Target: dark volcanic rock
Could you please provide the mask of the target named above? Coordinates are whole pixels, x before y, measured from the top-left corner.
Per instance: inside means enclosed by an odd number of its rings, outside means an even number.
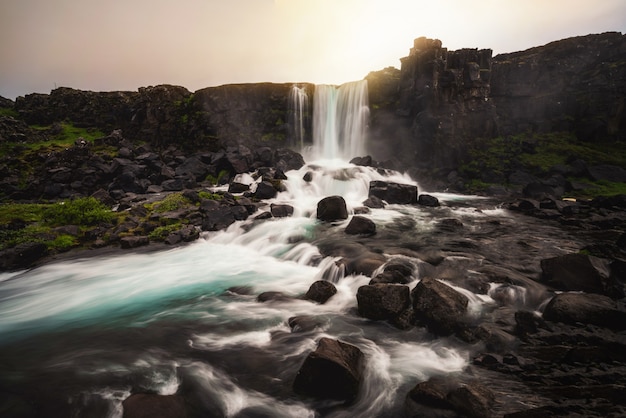
[[[321,338],[316,350],[308,355],[296,376],[293,386],[295,392],[299,394],[318,398],[343,400],[349,402],[354,400],[358,394],[364,368],[364,357],[361,351],[355,346],[340,341],[327,338]]]
[[[418,190],[417,186],[412,185],[381,181],[376,180],[370,182],[369,196],[374,196],[385,201],[390,204],[412,204],[417,203],[418,197]]]
[[[573,293],[562,293],[555,296],[548,304],[545,309],[543,316],[545,320],[570,324],[591,324],[617,330],[622,330],[626,329],[626,312],[618,310],[616,304],[613,300],[606,296],[595,294]]]
[[[609,264],[607,260],[583,254],[575,253],[541,260],[542,276],[542,281],[549,285],[561,290],[574,291],[582,291],[607,295],[614,298],[619,298],[624,297],[624,285],[614,278],[610,276]]]
[[[258,184],[255,193],[254,191],[254,196],[258,199],[270,199],[276,197],[277,191],[272,183],[268,181],[263,181]]]
[[[120,238],[120,244],[121,248],[126,249],[131,249],[150,244],[149,243],[149,238],[146,236],[128,236]]]
[[[459,293],[450,287],[437,280],[429,278],[424,278],[416,285],[411,294],[413,298],[413,306],[415,313],[417,319],[425,323],[429,330],[435,334],[444,335],[450,335],[459,329],[462,325],[465,319],[468,302],[467,297]]]
[[[292,216],[294,211],[294,207],[290,205],[284,204],[271,204],[270,209],[272,216],[277,218],[286,217]]]
[[[318,202],[317,207],[317,219],[324,221],[329,222],[346,219],[348,218],[348,214],[347,210],[346,203],[343,197],[339,196],[330,196],[324,198]]]
[[[324,280],[318,280],[311,285],[304,298],[322,304],[326,303],[331,297],[337,293],[337,289],[331,282]]]
[[[496,399],[495,393],[491,390],[484,386],[475,382],[471,382],[452,391],[448,394],[447,399],[454,408],[459,412],[469,417],[476,418],[486,418],[492,416],[492,408]]]
[[[431,207],[436,207],[440,206],[439,200],[435,197],[427,194],[420,194],[417,202],[419,205]]]
[[[0,264],[1,270],[15,270],[30,267],[35,262],[48,254],[48,250],[46,245],[42,243],[23,243],[11,248],[10,248],[0,252]]]
[[[349,223],[345,229],[345,232],[350,235],[374,235],[376,232],[376,225],[371,219],[360,216],[353,216]]]
[[[357,294],[358,310],[360,315],[366,318],[376,320],[387,320],[398,316],[411,305],[409,286],[390,284],[373,284],[359,287]]]
[[[133,394],[122,402],[123,410],[123,418],[188,418],[188,413],[185,401],[181,396],[173,395],[139,394]]]

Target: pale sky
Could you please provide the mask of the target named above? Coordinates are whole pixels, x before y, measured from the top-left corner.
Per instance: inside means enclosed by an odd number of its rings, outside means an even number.
[[[34,92],[44,93],[61,86],[93,91],[136,90],[140,87],[161,84],[181,85],[193,91],[206,87],[235,83],[270,82],[306,82],[336,84],[363,79],[369,72],[391,66],[400,68],[400,58],[407,55],[416,37],[439,38],[448,49],[473,48],[492,48],[495,54],[518,51],[568,37],[611,31],[626,32],[626,0],[260,0],[0,0],[0,96],[12,98]]]

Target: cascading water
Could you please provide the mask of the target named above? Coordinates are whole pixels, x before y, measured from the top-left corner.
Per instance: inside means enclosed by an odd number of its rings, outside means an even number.
[[[362,205],[372,179],[414,184],[408,176],[352,165],[340,160],[363,154],[363,140],[367,117],[367,84],[361,81],[339,87],[318,86],[315,95],[315,157],[336,160],[318,161],[287,173],[286,190],[267,203],[287,203],[295,207],[293,217],[239,221],[224,231],[209,233],[193,244],[167,251],[86,258],[53,263],[28,271],[0,275],[0,397],[9,392],[28,413],[29,404],[37,405],[39,416],[122,416],[121,402],[133,392],[180,394],[202,412],[212,416],[241,417],[253,416],[300,417],[328,416],[333,417],[396,417],[402,409],[405,395],[415,383],[434,375],[459,372],[469,363],[465,349],[432,337],[422,327],[402,333],[381,322],[365,320],[357,315],[356,291],[371,279],[362,275],[345,276],[335,257],[323,257],[315,243],[320,237],[344,239],[344,224],[324,225],[315,220],[316,203],[323,197],[337,194],[345,197],[350,212]],[[292,383],[304,359],[324,336],[357,345],[367,357],[361,393],[353,404],[331,406],[294,395]],[[393,205],[386,209],[372,209],[368,215],[377,225],[379,239],[394,243],[433,230],[433,220],[414,206]],[[314,281],[321,279],[334,281],[338,292],[324,305],[297,298],[262,304],[255,299],[260,292],[278,290],[293,296],[303,295]],[[318,323],[313,329],[296,332],[287,327],[289,317],[305,315]],[[468,211],[457,214],[466,220],[495,215],[504,220],[502,212]],[[473,313],[493,302],[486,296],[472,300]],[[240,180],[253,182],[249,174]]]
[[[349,160],[354,157],[363,155],[365,151],[364,146],[364,140],[366,128],[369,121],[369,110],[368,87],[366,80],[346,83],[338,87],[327,85],[317,85],[315,91],[313,117],[313,143],[312,158],[317,159],[338,159]]]
[[[308,108],[309,98],[305,87],[294,85],[291,90],[289,100],[288,117],[292,135],[291,141],[293,147],[303,149],[305,145],[307,118],[309,110]]]

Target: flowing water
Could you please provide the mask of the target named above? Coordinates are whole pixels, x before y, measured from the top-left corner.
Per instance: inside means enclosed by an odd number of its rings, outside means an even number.
[[[338,134],[328,133],[337,146],[316,143],[310,153],[326,157],[287,174],[286,189],[271,202],[289,203],[296,208],[291,218],[239,221],[224,231],[209,233],[190,245],[165,251],[108,255],[55,262],[31,270],[0,275],[0,394],[26,415],[34,410],[38,416],[83,416],[122,417],[122,401],[133,392],[181,394],[206,416],[245,417],[384,417],[400,415],[405,395],[415,384],[436,375],[458,376],[470,363],[470,348],[452,339],[435,337],[419,327],[402,332],[386,323],[367,320],[357,315],[356,291],[371,279],[361,275],[343,276],[332,257],[323,257],[316,244],[321,239],[342,237],[346,222],[325,226],[315,219],[316,203],[324,196],[339,194],[345,197],[351,214],[367,198],[369,181],[385,179],[415,185],[415,181],[401,174],[354,166],[339,159],[359,147],[345,130]],[[373,209],[368,216],[377,223],[378,235],[361,242],[385,249],[406,242],[431,243],[435,238],[456,266],[465,262],[470,268],[495,261],[514,264],[522,271],[538,253],[560,252],[558,234],[539,233],[539,225],[519,224],[512,215],[487,201],[473,197],[439,194],[443,207],[423,210],[416,206],[391,205],[384,209]],[[366,356],[365,374],[358,398],[350,405],[309,399],[293,394],[292,381],[305,358],[323,336],[357,345]],[[363,92],[353,84],[345,91],[322,87],[315,100],[324,100],[330,125],[345,124],[345,111],[334,111],[349,102],[359,114]],[[314,281],[324,278],[334,281],[338,292],[323,306],[298,298],[261,303],[255,298],[263,291],[279,291],[295,297],[303,295]],[[467,231],[464,237],[437,232],[437,220],[450,216],[462,219]],[[479,316],[495,305],[494,299],[459,288],[471,298],[470,314]],[[300,315],[311,317],[317,326],[299,330],[288,327],[289,318]],[[520,240],[537,235],[523,258],[511,252]],[[538,302],[511,286],[512,297],[534,308]],[[429,265],[411,258],[418,268],[411,289]],[[469,239],[481,254],[480,258],[470,255]],[[352,133],[364,129],[362,120],[347,130]],[[310,183],[302,180],[307,171],[313,173]],[[389,253],[389,258],[405,256]]]

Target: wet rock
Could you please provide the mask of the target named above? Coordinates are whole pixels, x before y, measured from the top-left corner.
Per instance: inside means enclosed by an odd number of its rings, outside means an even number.
[[[241,183],[236,182],[232,182],[229,186],[228,191],[230,193],[242,193],[249,190],[250,189],[249,185]]]
[[[42,243],[37,243],[31,242],[29,243],[23,243],[0,252],[0,266],[2,270],[15,270],[30,267],[35,262],[48,254],[48,250],[46,245]]]
[[[146,236],[129,236],[120,238],[120,247],[123,249],[131,249],[150,244],[149,243],[149,238]]]
[[[255,192],[254,193],[254,197],[258,199],[272,199],[277,195],[277,191],[272,183],[268,181],[263,181],[258,184]]]
[[[390,204],[412,204],[417,203],[418,195],[418,190],[417,186],[376,180],[370,182],[369,196],[375,196],[385,201]]]
[[[386,206],[382,199],[379,198],[375,196],[371,196],[369,197],[364,202],[363,200],[363,205],[370,208],[375,209],[382,209]]]
[[[293,332],[305,332],[312,331],[322,326],[323,322],[312,316],[304,315],[288,318],[288,324],[292,331]]]
[[[494,392],[482,385],[476,382],[472,382],[453,390],[447,395],[447,399],[457,412],[473,418],[484,418],[492,416],[491,410],[495,402],[495,396]]]
[[[602,294],[615,298],[621,298],[625,296],[624,289],[624,285],[614,278],[610,277],[610,273],[608,260],[584,254],[575,253],[541,260],[541,264],[542,274],[541,278],[543,282],[559,290],[574,291],[581,291]]]
[[[591,324],[617,330],[622,330],[626,329],[626,312],[617,309],[617,305],[613,300],[606,296],[595,294],[573,293],[562,293],[557,295],[549,302],[544,311],[543,318],[548,321],[561,322],[568,324]]]
[[[450,379],[439,377],[433,377],[426,381],[418,383],[407,395],[405,402],[405,411],[404,416],[412,418],[457,418],[458,414],[453,409],[446,397],[451,390],[458,385]]]
[[[420,194],[417,203],[422,206],[432,207],[436,207],[440,206],[440,202],[439,201],[436,197],[426,194]]]
[[[372,279],[369,284],[385,283],[404,284],[410,283],[413,279],[414,267],[409,261],[399,258],[397,259],[393,259],[386,263],[382,272]]]
[[[327,338],[321,338],[316,350],[308,355],[295,378],[293,388],[296,393],[317,398],[341,400],[351,402],[357,397],[364,369],[364,356],[358,347],[340,341]]]
[[[284,204],[271,204],[270,209],[272,216],[278,218],[287,217],[292,216],[294,211],[294,207],[290,205]]]
[[[345,229],[345,233],[352,235],[374,235],[376,232],[376,226],[374,222],[370,219],[365,217],[359,216],[353,216],[349,223]]]
[[[521,310],[516,312],[514,316],[516,324],[515,329],[516,334],[523,338],[531,334],[535,334],[541,329],[550,329],[542,317],[531,311]]]
[[[353,258],[343,260],[345,267],[346,275],[357,274],[361,274],[371,277],[376,270],[386,262],[386,259],[384,255],[370,251],[366,251]]]
[[[317,219],[324,221],[329,222],[346,219],[348,218],[348,214],[347,210],[346,203],[343,197],[339,196],[330,196],[324,198],[318,202],[317,207]]]
[[[174,395],[140,394],[133,394],[122,402],[123,412],[123,418],[186,418],[188,414],[184,398],[180,396]]]
[[[459,329],[463,323],[469,301],[466,296],[459,293],[450,287],[432,278],[424,278],[416,285],[411,294],[413,298],[413,306],[417,320],[422,321],[427,327],[432,332],[439,335],[450,335]]]
[[[262,293],[257,296],[257,301],[262,303],[276,301],[288,301],[294,298],[282,292],[278,291],[268,291]]]
[[[311,171],[308,171],[304,174],[303,179],[304,181],[308,183],[310,183],[313,179],[313,174],[315,174]]]
[[[206,211],[203,216],[202,225],[202,230],[207,231],[216,231],[224,229],[235,222],[236,218],[232,208],[233,207],[218,205],[211,210]]]
[[[331,297],[337,293],[337,289],[331,282],[324,280],[318,280],[311,285],[305,296],[305,299],[313,301],[322,304],[326,303]]]
[[[455,218],[444,218],[437,222],[437,228],[444,231],[448,231],[451,232],[459,230],[463,228],[463,223],[459,220]]]
[[[398,316],[411,305],[409,286],[390,284],[375,284],[373,285],[367,285],[359,287],[357,294],[357,298],[359,315],[369,319],[378,320],[388,320]]]

